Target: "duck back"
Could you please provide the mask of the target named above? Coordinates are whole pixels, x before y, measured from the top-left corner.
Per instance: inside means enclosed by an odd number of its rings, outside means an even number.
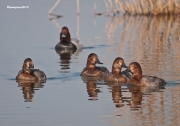
[[[71,42],[75,45],[77,49],[82,49],[83,47],[82,43],[78,40],[74,38],[71,38]]]
[[[141,81],[141,83],[145,86],[163,86],[167,83],[162,79],[154,76],[143,75]]]
[[[45,82],[46,80],[46,76],[44,72],[38,69],[33,69],[35,70],[32,70],[31,74],[37,77],[39,81],[40,80],[41,82]]]
[[[109,75],[109,70],[105,67],[97,67],[97,65],[95,69],[90,69],[84,68],[81,74],[81,76],[85,76],[94,77],[98,77],[96,76],[100,77],[104,77],[108,75]]]

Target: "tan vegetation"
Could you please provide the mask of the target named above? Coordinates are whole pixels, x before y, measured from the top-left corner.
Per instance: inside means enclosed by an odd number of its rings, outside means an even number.
[[[127,64],[133,61],[138,61],[142,65],[144,74],[153,75],[167,79],[172,80],[178,80],[179,76],[177,76],[180,71],[180,34],[179,28],[180,26],[180,18],[175,15],[173,16],[150,16],[152,17],[146,16],[131,16],[126,15],[119,17],[112,17],[110,21],[106,25],[105,29],[107,34],[107,43],[110,45],[114,45],[115,41],[115,35],[118,30],[120,39],[119,41],[117,50],[118,56],[123,57]],[[159,70],[161,72],[155,72]],[[110,51],[115,51],[113,50],[107,50]]]
[[[133,15],[176,15],[180,13],[180,0],[106,0],[105,2],[107,10],[107,13],[113,13],[115,14],[120,12],[118,11],[123,11],[123,13]]]

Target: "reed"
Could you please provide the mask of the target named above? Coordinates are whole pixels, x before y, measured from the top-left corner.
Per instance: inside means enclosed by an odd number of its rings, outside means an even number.
[[[135,15],[176,15],[180,14],[180,0],[113,0],[109,0],[105,2],[107,4],[108,2],[108,8],[106,4],[106,9],[108,9],[108,14],[110,12],[115,14],[120,11],[123,11],[124,14]]]
[[[106,41],[108,45],[114,45],[118,48],[115,49],[118,56],[123,57],[127,63],[134,61],[139,61],[142,66],[144,74],[153,75],[160,77],[174,80],[178,79],[178,76],[168,76],[172,74],[177,75],[180,71],[180,34],[179,30],[180,24],[180,17],[176,15],[172,15],[150,16],[146,16],[138,15],[136,16],[124,15],[119,17],[111,17],[109,21],[105,26],[105,30],[107,37]],[[107,53],[114,52],[114,47],[113,50],[108,49]],[[118,35],[119,41],[117,45],[117,37]],[[155,70],[156,71],[162,71],[156,74]],[[161,74],[161,72],[164,73],[166,74]]]

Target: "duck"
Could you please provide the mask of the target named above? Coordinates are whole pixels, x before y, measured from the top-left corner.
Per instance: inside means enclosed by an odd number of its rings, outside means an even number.
[[[103,64],[103,63],[99,61],[98,57],[95,53],[91,53],[91,55],[90,53],[87,59],[87,63],[86,66],[81,73],[80,76],[89,77],[99,77],[97,78],[101,77],[105,77],[109,74],[109,70],[105,67],[101,66],[96,66],[96,64]]]
[[[76,38],[71,38],[71,37],[68,27],[64,26],[63,28],[62,26],[62,29],[60,33],[60,43],[59,41],[55,47],[55,48],[56,51],[61,50],[65,50],[63,51],[70,50],[82,50],[83,46],[79,41],[80,40],[74,39]]]
[[[127,83],[129,79],[128,80],[128,75],[127,77],[126,72],[121,72],[122,67],[127,68],[128,68],[125,63],[123,59],[124,58],[118,57],[114,60],[112,67],[112,72],[105,78],[105,82],[110,82],[123,83]]]
[[[166,84],[165,80],[164,80],[161,78],[155,77],[157,76],[142,75],[142,70],[140,64],[137,62],[132,62],[129,64],[128,71],[132,73],[132,78],[131,76],[130,81],[129,83],[134,85],[141,86],[164,86]]]
[[[16,75],[16,80],[19,81],[29,81],[36,82],[40,81],[41,82],[45,82],[46,80],[46,76],[44,72],[38,69],[34,69],[34,65],[32,59],[30,58],[26,58],[24,61],[22,68],[23,69],[19,71],[17,77]]]

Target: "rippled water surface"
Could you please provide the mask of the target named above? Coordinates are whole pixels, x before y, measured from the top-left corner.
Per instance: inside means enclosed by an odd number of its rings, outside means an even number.
[[[0,57],[1,61],[0,70],[0,125],[5,126],[55,126],[59,125],[68,126],[95,126],[140,125],[170,125],[175,126],[180,125],[180,121],[178,117],[180,116],[180,51],[180,33],[179,29],[180,25],[180,18],[176,16],[149,17],[145,16],[130,16],[116,15],[114,18],[113,15],[105,16],[94,16],[94,3],[96,3],[96,12],[103,12],[106,10],[104,1],[80,1],[80,15],[77,15],[77,4],[75,0],[61,0],[51,13],[55,15],[47,15],[48,12],[57,1],[56,0],[46,1],[40,0],[34,1],[27,1],[21,0],[15,1],[9,0],[1,2],[0,7],[1,22],[0,25]],[[87,56],[92,52],[97,54],[101,62],[111,71],[111,67],[112,63],[116,57],[123,57],[127,66],[131,61],[136,61],[140,63],[143,70],[143,74],[157,76],[163,78],[167,83],[165,87],[153,88],[131,86],[131,85],[106,84],[102,81],[91,79],[83,81],[79,75],[86,64]],[[23,60],[29,57],[32,59],[35,67],[45,72],[47,76],[47,82],[42,84],[38,83],[34,84],[30,83],[18,83],[14,80],[18,72],[22,67]],[[54,48],[59,40],[59,35],[60,29],[64,26],[68,26],[72,37],[77,38],[83,43],[84,49],[80,51],[63,54],[56,52]],[[8,4],[10,6],[29,6],[29,9],[7,9]]]

